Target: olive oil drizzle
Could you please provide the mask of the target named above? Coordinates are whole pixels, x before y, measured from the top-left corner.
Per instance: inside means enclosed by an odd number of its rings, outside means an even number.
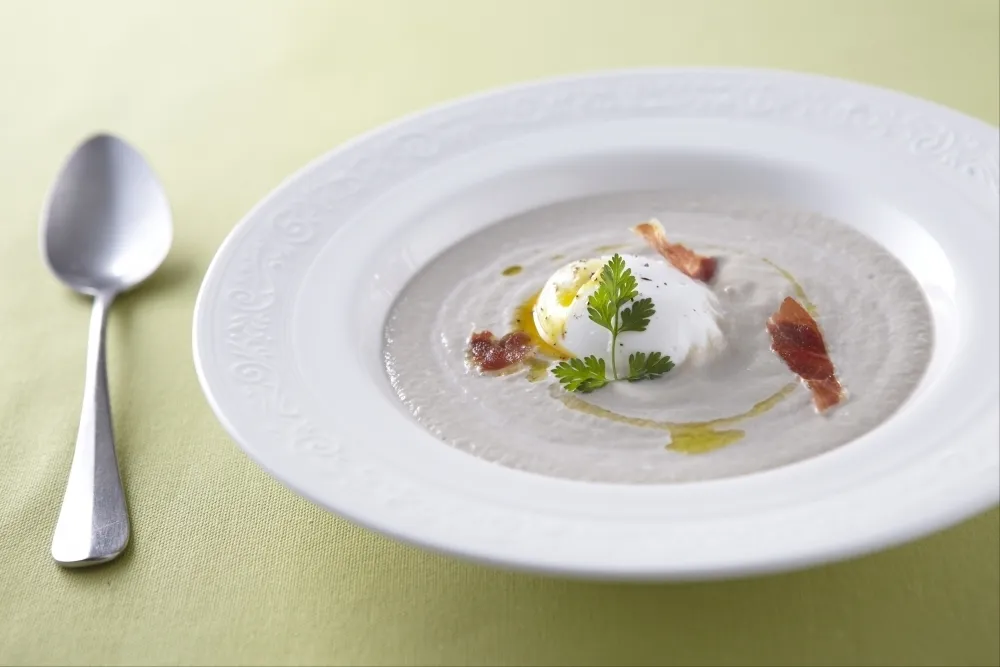
[[[671,436],[671,442],[667,445],[668,449],[688,454],[706,453],[736,442],[745,435],[745,431],[738,429],[725,429],[744,420],[759,416],[769,411],[782,401],[798,386],[794,382],[786,385],[770,396],[757,403],[747,411],[736,415],[699,422],[673,422],[626,416],[593,404],[572,393],[562,391],[557,387],[553,387],[552,395],[563,403],[569,409],[612,421],[642,428],[661,430],[669,432]]]
[[[811,316],[815,318],[817,315],[817,309],[814,303],[808,297],[803,287],[793,275],[788,271],[767,258],[763,258],[763,261],[779,272],[792,286],[795,296]]]

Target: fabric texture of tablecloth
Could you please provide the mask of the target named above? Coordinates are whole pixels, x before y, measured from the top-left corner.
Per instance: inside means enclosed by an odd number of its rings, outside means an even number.
[[[197,288],[213,253],[236,222],[289,172],[354,135],[435,102],[521,80],[594,69],[659,65],[728,65],[777,67],[851,78],[922,96],[998,124],[998,2],[994,0],[287,0],[174,0],[170,2],[7,0],[0,2],[0,570],[0,664],[332,664],[997,665],[1000,661],[1000,513],[991,511],[943,533],[879,555],[798,573],[732,582],[677,585],[617,585],[568,581],[491,570],[402,546],[333,516],[292,494],[255,466],[223,432],[201,394],[192,364],[190,327]],[[109,326],[109,375],[121,463],[133,521],[133,544],[117,563],[86,571],[62,571],[49,558],[50,540],[68,470],[81,400],[88,306],[48,276],[38,254],[37,219],[47,187],[70,147],[100,128],[122,134],[149,157],[169,193],[175,217],[175,245],[165,265],[146,287],[116,303]]]

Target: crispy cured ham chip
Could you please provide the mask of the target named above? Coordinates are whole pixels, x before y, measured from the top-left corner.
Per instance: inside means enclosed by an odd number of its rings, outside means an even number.
[[[701,256],[680,243],[671,243],[667,238],[664,229],[658,220],[651,220],[635,226],[632,231],[639,235],[654,249],[676,268],[690,277],[707,283],[711,281],[715,274],[717,266],[716,258]]]
[[[768,319],[766,326],[772,342],[772,349],[803,382],[812,393],[814,406],[821,413],[841,402],[847,395],[836,376],[834,366],[828,354],[823,337],[815,320],[794,298],[786,297],[776,312]]]
[[[470,359],[477,368],[484,372],[492,372],[502,370],[520,363],[534,352],[530,337],[526,333],[520,332],[509,333],[498,339],[489,331],[481,331],[473,334],[470,338],[468,352]]]

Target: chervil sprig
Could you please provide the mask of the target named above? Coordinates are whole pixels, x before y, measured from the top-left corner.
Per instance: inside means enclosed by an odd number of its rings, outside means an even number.
[[[567,391],[589,392],[621,379],[632,381],[657,378],[674,368],[670,358],[658,352],[632,354],[629,358],[629,372],[625,378],[619,377],[616,361],[618,335],[627,332],[640,332],[645,330],[656,311],[651,298],[635,299],[638,294],[638,284],[630,269],[626,267],[624,259],[616,253],[601,270],[597,289],[588,298],[587,307],[589,319],[611,333],[611,379],[607,378],[604,360],[593,356],[561,362],[553,369],[553,373]]]

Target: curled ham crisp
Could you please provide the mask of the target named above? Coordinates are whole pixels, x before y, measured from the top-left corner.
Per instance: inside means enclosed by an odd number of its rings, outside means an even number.
[[[776,312],[768,319],[766,326],[772,342],[772,349],[803,382],[811,392],[816,409],[821,413],[841,402],[847,396],[835,374],[834,366],[828,355],[823,337],[816,322],[794,298],[786,297]]]
[[[530,338],[527,333],[517,332],[509,333],[498,339],[489,331],[473,333],[469,341],[469,357],[479,370],[486,372],[498,371],[518,364],[533,353],[533,349]]]
[[[654,249],[676,268],[690,277],[707,283],[711,281],[716,271],[717,265],[717,259],[699,255],[682,244],[669,242],[662,225],[655,219],[638,225],[631,230],[639,235]]]

